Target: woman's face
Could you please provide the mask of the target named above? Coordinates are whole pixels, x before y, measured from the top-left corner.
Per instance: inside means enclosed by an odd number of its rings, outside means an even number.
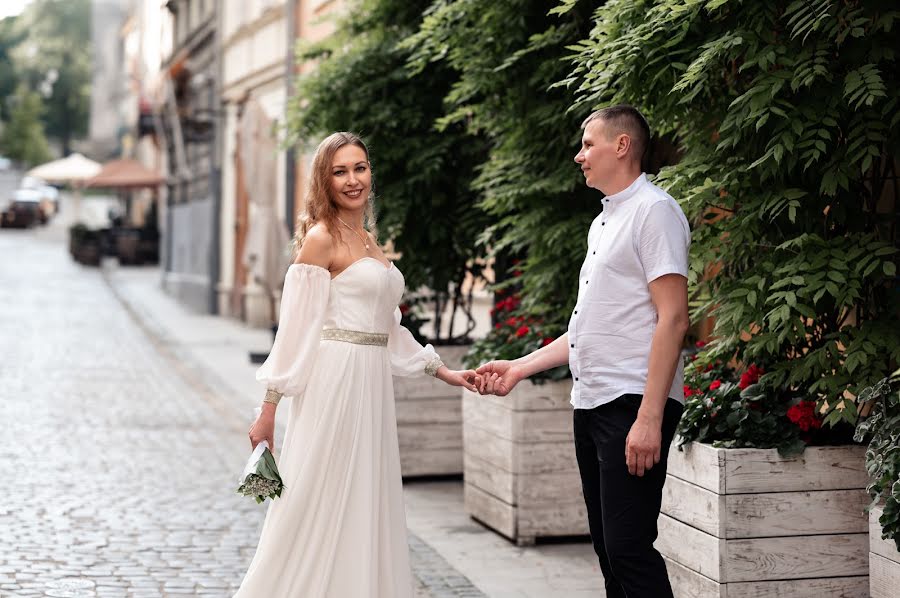
[[[331,166],[331,196],[340,209],[348,211],[362,211],[367,203],[371,187],[371,169],[364,150],[356,145],[349,144],[342,147],[334,154]]]

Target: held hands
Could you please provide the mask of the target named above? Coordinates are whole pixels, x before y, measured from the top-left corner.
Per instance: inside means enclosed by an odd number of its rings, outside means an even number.
[[[445,366],[441,366],[436,373],[437,378],[452,386],[461,386],[473,392],[478,392],[477,387],[480,383],[480,378],[474,370],[450,370]]]
[[[484,364],[475,371],[481,378],[478,392],[483,395],[492,394],[499,396],[506,396],[524,376],[519,371],[510,361],[504,360],[498,360]]]
[[[626,463],[629,473],[641,477],[661,460],[661,421],[654,421],[650,418],[641,418],[640,414],[632,426],[626,438]]]

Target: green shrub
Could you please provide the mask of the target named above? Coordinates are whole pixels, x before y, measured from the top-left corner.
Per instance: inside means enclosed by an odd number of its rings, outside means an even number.
[[[693,226],[690,281],[693,298],[699,302],[693,318],[715,317],[710,357],[727,363],[767,365],[760,383],[767,396],[815,401],[827,424],[855,423],[858,407],[852,398],[894,369],[900,359],[900,318],[895,265],[899,230],[895,182],[900,144],[898,133],[900,90],[894,22],[900,14],[889,1],[804,1],[742,2],[725,0],[656,2],[611,0],[595,12],[591,35],[572,47],[573,72],[563,83],[578,93],[577,111],[621,101],[641,107],[657,132],[675,136],[683,157],[677,165],[663,169],[656,181],[680,202]],[[556,10],[564,13],[577,3],[564,1]]]

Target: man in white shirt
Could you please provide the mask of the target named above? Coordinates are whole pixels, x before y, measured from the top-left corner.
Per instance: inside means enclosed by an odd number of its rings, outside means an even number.
[[[568,363],[572,372],[575,444],[592,539],[604,575],[607,598],[663,598],[673,596],[664,561],[654,547],[668,452],[683,406],[683,365],[679,354],[689,325],[687,290],[689,225],[679,206],[669,195],[648,181],[640,166],[651,136],[645,118],[634,107],[621,105],[596,111],[583,122],[582,146],[574,160],[581,166],[587,185],[604,193],[603,210],[590,227],[586,257],[580,272],[578,298],[566,333],[549,345],[515,361],[494,361],[480,367],[482,394],[507,395],[518,382],[535,373]]]

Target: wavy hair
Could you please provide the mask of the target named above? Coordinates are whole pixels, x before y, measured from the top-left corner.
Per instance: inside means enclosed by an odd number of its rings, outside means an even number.
[[[333,157],[338,150],[347,145],[355,145],[364,151],[367,161],[371,163],[367,146],[359,136],[349,132],[335,132],[320,142],[313,157],[308,186],[304,200],[304,206],[298,220],[293,240],[293,250],[294,256],[298,252],[308,231],[316,224],[323,223],[334,239],[340,238],[338,215],[338,207],[331,193],[331,169]],[[366,209],[364,213],[364,227],[374,234],[376,222],[373,200],[374,196],[374,178],[373,176]]]

